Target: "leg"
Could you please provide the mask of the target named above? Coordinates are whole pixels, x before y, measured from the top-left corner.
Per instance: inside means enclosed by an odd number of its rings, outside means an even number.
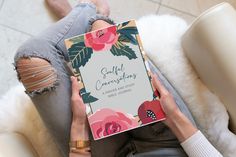
[[[70,14],[45,31],[37,37],[31,39],[18,49],[18,51],[15,57],[15,63],[19,78],[25,86],[27,92],[30,96],[42,118],[45,124],[53,136],[61,151],[64,156],[68,156],[68,146],[71,121],[71,109],[70,105],[71,89],[71,85],[69,77],[69,73],[66,69],[65,60],[67,60],[67,52],[64,43],[64,39],[84,33],[85,33],[92,19],[97,18],[96,9],[94,6],[87,4],[82,4],[71,10]],[[128,138],[126,134],[120,134],[120,135],[97,141],[92,141],[91,147],[93,156],[98,157],[105,155],[109,157],[114,156],[116,151],[126,142]],[[93,23],[93,29],[104,27],[105,22],[103,21],[99,20]]]
[[[51,11],[60,19],[64,17],[69,14],[69,13],[72,9],[69,2],[66,0],[45,0]],[[110,12],[110,10],[108,4],[106,0],[79,0],[80,3],[91,3],[91,2],[96,5],[97,9],[98,13],[105,16],[109,16]]]
[[[18,51],[15,58],[15,63],[18,76],[21,81],[25,87],[27,92],[31,98],[41,117],[46,126],[49,130],[58,145],[59,146],[63,156],[67,156],[68,148],[67,144],[69,139],[69,133],[70,121],[70,90],[70,82],[67,71],[65,71],[63,63],[61,56],[53,52],[55,49],[46,41],[37,38],[33,38],[26,42]],[[40,47],[37,46],[40,45]]]
[[[32,93],[39,91],[44,90],[44,88],[49,88],[55,85],[57,81],[56,78],[56,70],[51,66],[49,62],[52,62],[48,58],[49,56],[53,57],[50,59],[55,59],[55,56],[60,55],[65,58],[67,57],[64,42],[65,39],[74,36],[85,33],[88,29],[88,27],[94,30],[111,25],[104,21],[99,19],[103,16],[97,17],[96,10],[104,10],[102,12],[98,12],[106,16],[109,14],[104,14],[103,12],[109,12],[109,8],[107,2],[104,0],[79,0],[84,3],[81,3],[76,7],[72,10],[68,0],[46,0],[52,11],[54,11],[57,16],[64,14],[62,17],[67,16],[58,22],[42,33],[37,37],[28,41],[25,45],[18,49],[18,53],[15,57],[17,61],[17,70],[19,74],[20,79],[25,86],[27,90],[27,92]],[[29,51],[30,49],[31,57],[37,57],[29,59],[28,54],[22,51]],[[37,52],[39,51],[52,51],[46,55],[44,52]],[[19,62],[18,59],[22,56],[23,56]],[[94,18],[99,18],[95,21]],[[37,45],[42,44],[41,47]],[[44,45],[47,48],[43,48]],[[47,60],[43,60],[44,57]],[[69,11],[71,13],[68,15]],[[94,20],[95,22],[90,22]],[[92,26],[88,25],[92,24]],[[95,4],[96,6],[92,5]]]
[[[51,11],[60,19],[64,17],[69,14],[69,13],[72,9],[72,8],[68,1],[66,0],[45,0]]]
[[[42,89],[53,87],[56,84],[57,78],[56,70],[52,67],[48,61],[38,58],[30,58],[32,59],[26,58],[28,59],[20,59],[17,63],[17,70],[19,74],[19,77],[21,81],[24,85],[28,92],[30,93],[34,91],[38,91]]]

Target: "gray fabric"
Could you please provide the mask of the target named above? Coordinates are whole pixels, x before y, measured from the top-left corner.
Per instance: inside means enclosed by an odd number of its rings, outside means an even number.
[[[19,48],[15,57],[15,62],[22,57],[39,57],[48,60],[56,70],[58,79],[57,84],[52,88],[30,93],[31,98],[35,105],[46,126],[50,131],[59,147],[64,157],[68,156],[69,149],[68,145],[70,133],[71,115],[70,99],[71,93],[71,83],[69,77],[70,75],[66,68],[65,61],[68,61],[68,57],[64,41],[66,39],[86,32],[91,26],[90,24],[97,19],[102,19],[112,23],[108,18],[96,14],[96,9],[94,5],[90,4],[80,4],[74,8],[68,16],[59,21],[37,36],[29,40]],[[96,141],[93,140],[91,136],[91,149],[93,157],[112,157],[116,156],[120,157],[124,157],[131,152],[137,155],[138,154],[155,150],[153,153],[158,155],[162,152],[163,148],[170,148],[170,154],[176,154],[176,156],[186,156],[181,147],[178,141],[171,131],[162,123],[160,122],[127,132]],[[171,86],[161,74],[157,68],[153,67],[152,70],[158,74],[161,80],[169,90],[173,93],[182,112],[184,112],[190,120],[194,123],[191,115],[183,101]],[[165,151],[168,157],[168,149],[165,149]]]
[[[127,157],[178,157],[183,156],[183,153],[184,155],[183,149],[179,148],[157,148],[156,150],[147,152],[146,153],[142,153],[133,155],[131,152]]]

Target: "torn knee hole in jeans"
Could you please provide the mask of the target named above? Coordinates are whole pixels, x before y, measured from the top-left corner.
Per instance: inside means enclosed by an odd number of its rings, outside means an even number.
[[[17,70],[19,80],[21,81],[26,89],[26,93],[31,94],[29,95],[41,94],[47,91],[49,91],[55,88],[57,84],[57,75],[56,71],[50,63],[46,60],[41,58],[34,57],[30,58],[21,58],[17,61],[16,66],[16,72]]]

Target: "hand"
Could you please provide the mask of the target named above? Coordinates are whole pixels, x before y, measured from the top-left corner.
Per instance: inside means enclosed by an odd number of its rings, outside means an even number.
[[[160,101],[162,108],[166,115],[166,121],[167,125],[168,123],[173,116],[178,112],[180,111],[176,104],[176,103],[173,97],[169,92],[161,83],[157,77],[156,75],[152,75],[152,83],[154,87],[160,94]]]
[[[72,90],[71,105],[73,116],[73,122],[75,122],[75,121],[82,124],[87,122],[86,111],[86,107],[79,93],[80,91],[77,79],[76,77],[72,76],[71,78],[72,86]]]
[[[73,115],[71,129],[71,140],[74,141],[79,139],[82,140],[88,140],[88,124],[86,112],[86,107],[79,93],[80,90],[79,87],[77,79],[78,78],[71,76],[72,88],[71,105]]]
[[[187,139],[194,134],[197,130],[188,119],[179,109],[173,97],[168,91],[161,83],[158,79],[156,75],[152,76],[152,83],[155,89],[159,91],[160,95],[160,102],[164,112],[165,112],[166,116],[166,120],[164,122],[172,131],[176,136],[179,140],[181,142],[185,141]]]
[[[71,127],[70,139],[71,141],[84,140],[88,140],[89,138],[88,125],[86,113],[86,107],[79,93],[80,91],[77,79],[78,78],[71,76],[72,87],[71,106],[73,115]],[[74,153],[70,152],[69,157],[91,157],[91,153],[87,152],[84,154],[78,153]]]

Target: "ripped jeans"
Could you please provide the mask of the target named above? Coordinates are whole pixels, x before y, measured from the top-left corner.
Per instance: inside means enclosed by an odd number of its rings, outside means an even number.
[[[70,73],[66,65],[68,58],[67,51],[64,42],[65,39],[82,34],[90,30],[92,24],[95,20],[100,19],[107,21],[108,23],[112,23],[112,21],[105,17],[100,16],[96,12],[96,7],[92,4],[87,4],[83,3],[76,6],[66,17],[59,21],[37,36],[30,39],[23,44],[17,51],[15,58],[15,64],[19,79],[22,82],[26,89],[26,93],[30,96],[47,128],[48,128],[56,143],[61,151],[63,157],[67,157],[69,153],[69,146],[71,118],[71,109],[70,104],[71,90]],[[138,157],[151,156],[186,156],[178,141],[171,131],[162,123],[160,122],[113,136],[101,140],[95,141],[91,137],[91,152],[93,157],[116,157],[134,156]],[[195,124],[193,119],[188,109],[183,101],[179,96],[174,89],[162,75],[157,68],[153,66],[150,61],[152,71],[158,75],[162,82],[173,95],[176,100],[177,104],[183,113]]]

